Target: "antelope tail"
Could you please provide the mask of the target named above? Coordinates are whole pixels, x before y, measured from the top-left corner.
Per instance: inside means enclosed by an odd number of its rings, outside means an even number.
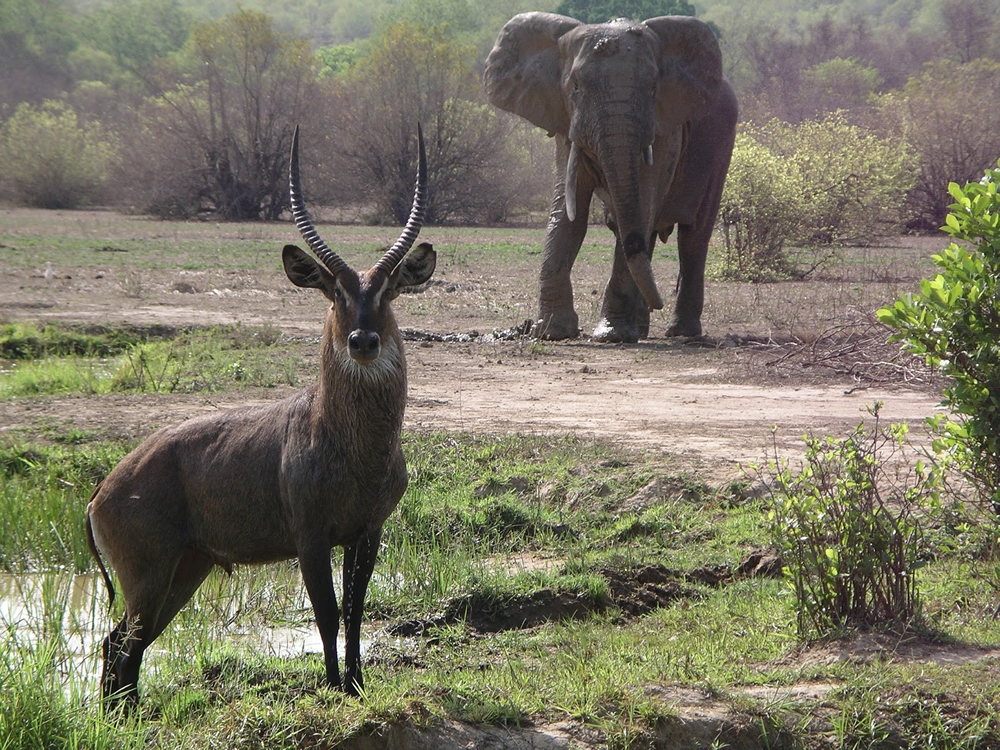
[[[116,593],[114,586],[106,567],[97,548],[93,532],[89,509],[89,504],[86,514],[86,532],[88,545],[92,555],[96,561],[103,577],[109,594],[109,601],[108,608],[110,612],[114,604]],[[98,485],[91,497],[91,501],[96,495],[100,485]]]

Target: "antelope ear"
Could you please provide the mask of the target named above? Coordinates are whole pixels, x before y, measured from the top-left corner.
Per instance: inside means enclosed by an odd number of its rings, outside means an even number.
[[[564,16],[549,13],[531,12],[517,15],[507,22],[500,32],[486,63],[483,80],[489,101],[497,107],[517,114],[551,134],[558,132],[567,135],[570,122],[561,87],[561,71],[559,40],[564,34],[581,25],[580,21]]]
[[[410,251],[397,265],[390,276],[387,292],[390,299],[394,299],[406,288],[416,286],[425,282],[431,277],[436,266],[436,252],[430,243],[422,242]]]
[[[723,83],[722,57],[717,37],[709,25],[697,18],[684,16],[665,16],[647,20],[643,23],[661,40],[662,48],[660,59],[660,86],[657,98],[657,119],[662,122],[681,122],[699,117],[716,101]]]
[[[290,244],[284,246],[282,253],[282,259],[285,272],[290,281],[298,287],[320,289],[328,298],[333,299],[332,294],[336,282],[332,274],[309,255],[298,247]]]

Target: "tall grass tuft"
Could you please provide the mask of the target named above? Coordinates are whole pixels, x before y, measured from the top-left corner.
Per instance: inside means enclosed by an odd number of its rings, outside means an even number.
[[[42,748],[49,750],[125,750],[144,747],[148,731],[135,720],[117,720],[104,716],[100,706],[93,698],[95,658],[74,650],[74,644],[81,644],[85,653],[93,650],[92,633],[96,619],[92,586],[81,596],[73,580],[58,573],[20,580],[16,597],[4,592],[5,611],[0,622],[0,732],[0,748],[14,750]],[[15,598],[17,606],[14,615],[10,609]]]
[[[85,508],[95,484],[105,476],[126,451],[126,445],[113,443],[93,446],[55,447],[18,444],[0,448],[0,569],[15,572],[52,569],[67,569],[82,572],[90,568],[92,561],[83,532]]]

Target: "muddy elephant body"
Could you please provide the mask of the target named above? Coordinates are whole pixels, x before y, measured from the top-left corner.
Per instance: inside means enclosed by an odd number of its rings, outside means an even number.
[[[660,17],[637,23],[621,19],[592,26],[564,16],[536,12],[517,15],[503,27],[487,61],[483,82],[493,105],[518,114],[556,137],[557,175],[540,273],[539,315],[534,334],[556,340],[578,336],[579,325],[573,302],[571,271],[586,232],[591,201],[595,193],[604,203],[607,223],[617,237],[613,265],[593,338],[603,341],[632,342],[649,335],[650,310],[664,307],[650,266],[656,237],[664,241],[677,226],[680,266],[674,316],[666,335],[697,336],[701,334],[705,261],[735,138],[737,107],[734,92],[722,75],[721,52],[711,27],[691,17]]]

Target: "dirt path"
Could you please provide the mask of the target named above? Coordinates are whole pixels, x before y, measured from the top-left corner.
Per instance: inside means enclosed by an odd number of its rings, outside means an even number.
[[[678,470],[694,471],[710,482],[738,477],[740,464],[761,459],[776,444],[783,456],[801,453],[803,434],[844,436],[867,415],[866,408],[881,400],[883,421],[918,424],[934,410],[940,395],[931,388],[874,387],[857,389],[853,378],[800,367],[771,368],[774,352],[726,339],[697,343],[655,338],[633,345],[596,344],[586,340],[538,343],[529,339],[497,340],[474,334],[523,317],[533,309],[533,267],[525,266],[514,276],[502,276],[485,296],[483,290],[490,282],[479,267],[443,269],[442,279],[418,295],[405,295],[397,304],[401,325],[411,330],[407,346],[410,382],[407,427],[485,433],[566,434],[610,440],[661,455]],[[123,294],[120,274],[88,268],[72,270],[51,284],[37,272],[7,268],[0,294],[0,320],[56,321],[77,323],[183,326],[221,324],[271,325],[302,341],[302,357],[314,357],[324,309],[323,300],[290,287],[280,274],[144,271],[142,296]],[[19,399],[5,404],[0,415],[0,432],[49,421],[82,429],[139,438],[155,427],[211,409],[284,396],[284,388],[264,392],[182,396]],[[181,277],[197,286],[196,293],[178,292]],[[757,335],[752,323],[737,333]],[[779,315],[762,309],[752,311],[763,317]]]
[[[717,477],[737,473],[738,464],[761,459],[774,438],[782,451],[798,452],[804,433],[845,435],[867,415],[867,406],[881,400],[884,421],[916,423],[932,413],[938,397],[907,389],[869,389],[850,392],[850,384],[823,385],[798,382],[766,384],[719,382],[720,371],[726,364],[715,351],[686,352],[679,346],[656,341],[626,347],[571,342],[545,346],[542,354],[525,355],[519,345],[472,345],[440,344],[410,349],[410,404],[407,421],[414,427],[503,433],[552,434],[566,433],[615,441],[630,447],[674,455],[700,465]]]

